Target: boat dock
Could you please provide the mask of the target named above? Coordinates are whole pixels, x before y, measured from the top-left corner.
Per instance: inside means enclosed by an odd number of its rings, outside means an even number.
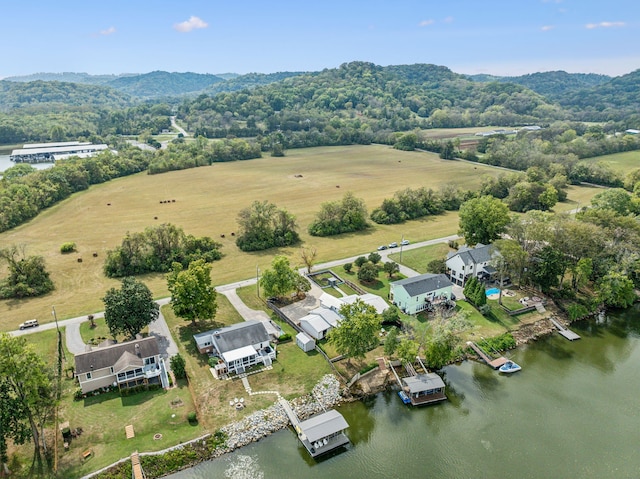
[[[343,416],[337,411],[333,409],[313,416],[301,422],[286,399],[280,397],[278,401],[283,408],[289,419],[299,439],[313,458],[331,451],[337,448],[347,445],[350,441],[344,432],[349,426]]]
[[[491,358],[490,356],[475,343],[471,341],[467,341],[467,346],[471,347],[485,363],[494,369],[497,369],[508,361],[508,359],[502,356],[496,359]]]
[[[579,339],[581,339],[581,337],[577,334],[567,328],[566,328],[560,323],[556,320],[554,318],[550,317],[549,319],[552,323],[558,330],[561,335],[567,339],[571,341]]]
[[[131,454],[132,472],[132,479],[146,479],[146,475],[142,469],[138,452],[137,451]]]

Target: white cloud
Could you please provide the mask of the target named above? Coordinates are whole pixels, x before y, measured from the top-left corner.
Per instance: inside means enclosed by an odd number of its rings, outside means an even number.
[[[586,23],[585,28],[589,29],[604,28],[608,28],[623,27],[626,25],[625,22],[601,22],[599,23],[593,23],[587,24]]]
[[[425,27],[431,25],[432,25],[436,22],[432,19],[428,19],[430,20],[424,20],[419,23],[420,28],[421,27]]]
[[[542,26],[541,29],[543,31],[549,31],[554,29],[556,27],[551,25],[545,25],[547,26]]]
[[[99,32],[100,35],[110,35],[116,32],[116,31],[115,27],[112,26],[108,28]]]
[[[451,16],[450,16],[443,18],[443,23],[452,23],[454,20],[455,19]]]
[[[208,24],[200,18],[192,15],[189,19],[183,22],[175,24],[173,28],[178,31],[184,33],[189,32],[196,29],[200,29],[207,28]]]

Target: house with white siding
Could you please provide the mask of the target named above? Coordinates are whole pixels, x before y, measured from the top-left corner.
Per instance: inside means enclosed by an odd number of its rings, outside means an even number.
[[[472,247],[462,246],[456,251],[448,254],[446,261],[446,265],[449,277],[451,281],[458,285],[463,286],[470,277],[475,276],[481,279],[492,277],[496,272],[495,268],[491,265],[491,261],[499,254],[492,245],[486,245],[479,243]]]

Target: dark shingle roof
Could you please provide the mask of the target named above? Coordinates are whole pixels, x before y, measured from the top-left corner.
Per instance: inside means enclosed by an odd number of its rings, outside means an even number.
[[[81,353],[75,356],[75,370],[76,374],[81,374],[114,366],[118,360],[122,357],[123,353],[127,352],[135,356],[139,353],[141,358],[155,356],[159,354],[158,342],[154,336],[118,344]],[[135,348],[138,344],[138,349]]]
[[[464,246],[459,249],[457,253],[461,258],[465,265],[477,264],[490,261],[494,253],[494,249],[493,245],[486,245],[479,243],[472,248]],[[452,258],[455,254],[451,256]]]
[[[212,337],[217,350],[220,354],[246,346],[269,341],[269,336],[263,323],[257,320],[250,320],[212,331]]]
[[[392,284],[404,287],[404,288],[411,297],[416,296],[447,287],[452,285],[451,281],[443,274],[434,274],[429,273],[393,282]]]

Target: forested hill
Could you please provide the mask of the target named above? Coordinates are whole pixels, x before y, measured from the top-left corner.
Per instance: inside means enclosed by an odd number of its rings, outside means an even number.
[[[361,134],[367,128],[371,130],[404,131],[415,128],[529,124],[565,118],[567,114],[559,107],[551,104],[540,95],[520,85],[496,83],[483,84],[475,82],[444,67],[432,65],[405,65],[384,67],[365,62],[350,62],[333,69],[291,77],[279,82],[249,90],[223,93],[210,97],[203,95],[194,100],[185,102],[180,108],[180,115],[186,119],[191,129],[207,136],[226,136],[225,132],[239,136],[256,135],[255,125],[260,124],[268,130],[311,131],[314,127],[324,132],[328,123],[333,129],[343,128],[347,122]]]
[[[136,74],[124,74],[118,75],[114,74],[94,75],[82,72],[65,72],[59,73],[41,72],[28,75],[18,76],[12,76],[3,79],[7,81],[18,82],[49,81],[54,81],[74,83],[93,84],[103,84],[116,79],[122,76],[130,76]]]
[[[470,77],[475,81],[484,82],[497,81],[505,83],[515,83],[526,87],[550,99],[556,100],[561,99],[569,93],[604,84],[610,81],[611,77],[605,75],[577,73],[568,73],[564,71],[551,71],[547,72],[541,72],[513,77],[496,77],[489,75],[475,75]]]
[[[225,82],[223,78],[211,74],[185,73],[171,73],[163,71],[155,71],[150,73],[133,76],[125,76],[109,81],[106,85],[140,98],[157,98],[162,97],[177,96],[200,91],[216,83]]]
[[[239,75],[226,79],[224,82],[216,83],[206,88],[202,93],[211,95],[222,92],[230,92],[245,89],[249,89],[277,82],[292,77],[302,75],[309,72],[279,72],[270,74],[254,73]]]
[[[120,108],[133,104],[132,98],[127,94],[105,86],[53,81],[48,82],[42,81],[36,81],[24,83],[5,81],[0,81],[0,111],[7,111],[26,108],[42,110],[57,110],[70,107],[93,106]]]
[[[580,119],[593,119],[597,121],[602,121],[614,117],[633,115],[638,119],[640,108],[640,69],[620,77],[616,77],[605,83],[592,87],[573,92],[560,99],[559,103],[580,112]]]

